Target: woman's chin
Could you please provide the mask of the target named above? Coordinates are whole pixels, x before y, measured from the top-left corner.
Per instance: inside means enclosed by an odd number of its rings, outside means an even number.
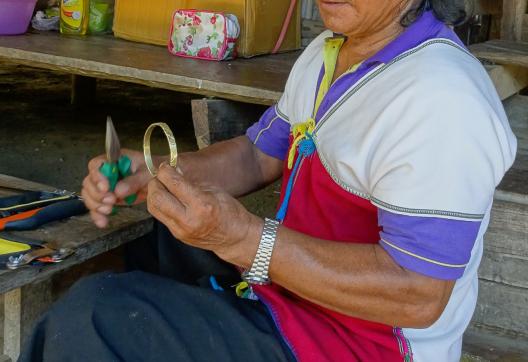
[[[345,25],[339,17],[323,17],[323,22],[326,28],[337,34],[345,34],[349,30],[347,24]]]

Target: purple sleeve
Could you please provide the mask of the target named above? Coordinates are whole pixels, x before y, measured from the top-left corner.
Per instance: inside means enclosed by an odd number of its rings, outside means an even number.
[[[277,110],[277,106],[272,106],[264,113],[260,120],[248,129],[246,133],[247,137],[263,152],[268,155],[281,160],[285,160],[289,145],[289,141],[290,125],[284,115]]]
[[[380,245],[384,248],[399,265],[407,269],[433,278],[445,280],[456,280],[462,276],[471,257],[471,251],[478,236],[481,223],[480,221],[467,221],[430,217],[410,216],[397,214],[380,209],[378,217],[379,223],[382,228]]]

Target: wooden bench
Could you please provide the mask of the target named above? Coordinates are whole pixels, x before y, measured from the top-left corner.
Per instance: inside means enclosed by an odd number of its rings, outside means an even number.
[[[19,36],[0,37],[0,59],[40,68],[61,71],[77,75],[96,78],[120,80],[160,88],[249,103],[271,105],[280,98],[290,69],[299,53],[295,52],[273,56],[267,56],[250,59],[241,59],[231,62],[200,61],[175,57],[170,55],[166,48],[120,40],[111,36],[103,37],[72,37],[60,36],[54,33],[32,33]]]
[[[34,322],[49,306],[53,300],[51,278],[58,273],[111,250],[147,234],[152,230],[153,222],[151,217],[143,208],[121,208],[116,216],[112,217],[110,227],[103,230],[97,229],[91,221],[88,215],[74,217],[64,221],[52,223],[33,231],[14,233],[22,236],[45,241],[53,241],[61,247],[67,247],[75,250],[74,254],[69,257],[61,263],[42,266],[28,266],[15,270],[0,270],[0,293],[3,297],[3,314],[3,336],[2,353],[13,361],[17,359],[23,339],[27,336]],[[54,188],[0,174],[0,197],[20,193],[19,189],[53,191]]]

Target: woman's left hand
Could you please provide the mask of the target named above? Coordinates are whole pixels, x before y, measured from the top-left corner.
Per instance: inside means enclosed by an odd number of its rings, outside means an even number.
[[[190,245],[215,252],[222,259],[242,267],[249,267],[256,253],[263,226],[263,221],[246,210],[243,205],[234,198],[222,191],[206,185],[195,185],[186,180],[180,171],[164,163],[160,168],[157,176],[149,184],[147,202],[149,212],[158,220],[168,227],[174,237]]]

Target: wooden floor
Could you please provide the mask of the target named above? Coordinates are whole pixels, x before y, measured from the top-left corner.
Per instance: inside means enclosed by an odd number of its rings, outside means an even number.
[[[171,56],[165,47],[156,46],[125,41],[110,36],[104,37],[73,37],[61,36],[54,33],[29,33],[24,35],[0,37],[0,59],[10,60],[20,64],[94,77],[119,80],[147,85],[155,87],[258,104],[271,105],[278,101],[283,91],[290,70],[300,53],[298,52],[221,62],[209,61],[199,61]]]
[[[518,148],[516,160],[513,166],[504,178],[498,189],[498,194],[499,198],[504,197],[511,197],[505,201],[514,201],[528,204],[528,97],[524,96],[516,96],[507,101],[511,106],[510,124],[518,140]]]
[[[500,64],[508,64],[528,67],[528,42],[518,42],[502,40],[493,40],[486,42],[473,45],[469,48],[476,57]]]

